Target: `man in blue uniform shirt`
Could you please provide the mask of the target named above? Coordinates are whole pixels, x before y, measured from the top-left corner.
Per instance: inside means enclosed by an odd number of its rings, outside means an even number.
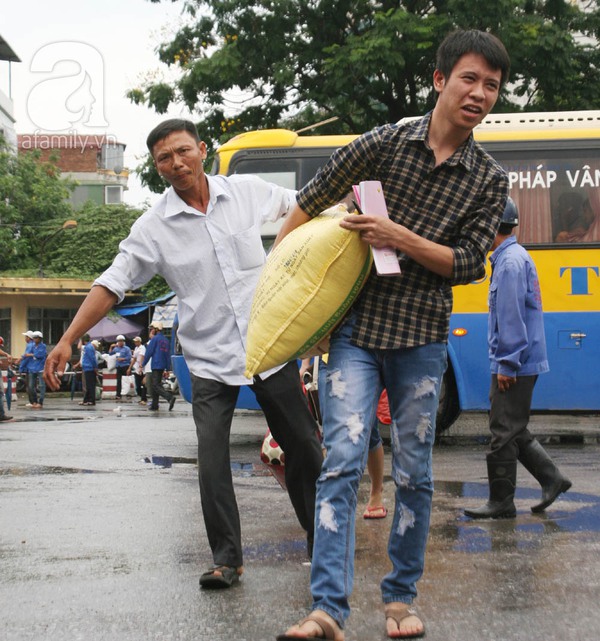
[[[170,350],[170,345],[168,340],[162,332],[163,326],[160,321],[151,322],[150,329],[154,333],[147,346],[143,362],[144,368],[151,360],[151,404],[149,408],[150,411],[158,411],[159,407],[159,397],[163,397],[167,402],[171,411],[175,402],[175,397],[173,393],[165,390],[162,385],[162,380],[164,372],[171,369]]]
[[[116,344],[111,347],[109,354],[116,356],[116,400],[121,400],[122,386],[122,377],[127,375],[127,371],[132,357],[132,351],[125,343],[125,337],[119,334],[116,338]]]
[[[463,510],[466,515],[473,518],[511,518],[517,516],[514,501],[517,461],[521,462],[542,486],[542,501],[530,508],[534,512],[542,512],[562,493],[571,488],[571,482],[563,476],[541,445],[527,429],[533,392],[538,375],[549,371],[546,348],[540,287],[535,265],[527,251],[518,243],[513,231],[518,222],[518,211],[512,199],[508,199],[499,230],[492,246],[493,252],[490,259],[492,270],[489,292],[488,344],[492,377],[490,392],[491,406],[489,424],[492,435],[490,451],[487,456],[489,499],[483,507]]]

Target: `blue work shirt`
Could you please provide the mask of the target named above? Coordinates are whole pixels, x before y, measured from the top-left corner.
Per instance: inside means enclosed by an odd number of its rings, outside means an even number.
[[[19,372],[24,373],[28,373],[29,369],[31,358],[24,355],[32,353],[33,349],[35,346],[35,342],[31,339],[26,345],[24,353],[19,364]]]
[[[127,368],[131,362],[132,356],[132,352],[130,348],[126,345],[120,346],[117,345],[110,350],[110,355],[117,355],[116,363],[116,367],[121,368]]]
[[[96,352],[94,347],[91,342],[87,342],[83,348],[82,356],[81,361],[81,366],[83,371],[92,371],[97,369],[97,363]]]
[[[161,332],[157,332],[152,338],[147,345],[143,363],[144,367],[152,358],[151,366],[152,370],[171,370],[170,345],[169,341]]]
[[[519,244],[514,236],[510,236],[495,249],[490,258],[492,270],[489,292],[488,340],[490,364],[492,374],[500,374],[508,377],[529,376],[547,372],[549,368],[547,357],[540,286],[535,264],[526,250]]]
[[[38,373],[43,371],[46,360],[47,353],[47,349],[46,344],[40,341],[37,345],[34,341],[33,343],[33,347],[31,351],[34,357],[26,359],[29,361],[28,366],[28,372],[36,372]]]

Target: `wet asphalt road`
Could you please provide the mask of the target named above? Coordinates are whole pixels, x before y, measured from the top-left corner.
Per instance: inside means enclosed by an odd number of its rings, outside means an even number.
[[[258,457],[265,425],[260,413],[238,413],[232,431],[232,464],[242,523],[246,571],[240,585],[223,592],[199,591],[198,576],[211,565],[200,509],[195,467],[196,449],[190,406],[180,399],[170,414],[163,405],[156,416],[134,403],[100,402],[95,409],[79,407],[78,400],[50,399],[42,411],[26,410],[21,399],[11,412],[16,420],[0,427],[0,639],[18,641],[269,640],[305,614],[310,603],[309,573],[303,537],[285,493]],[[478,505],[488,496],[485,478],[486,414],[463,416],[434,449],[436,489],[425,575],[420,582],[418,604],[427,627],[428,641],[573,640],[597,639],[600,622],[600,417],[535,416],[531,427],[575,486],[543,515],[532,515],[528,509],[540,494],[533,479],[520,467],[516,501],[518,512],[516,520],[472,522],[462,516],[462,507]],[[379,521],[358,520],[356,578],[346,640],[386,640],[378,583],[387,570],[386,541],[390,518]],[[386,456],[385,502],[393,508],[393,488]],[[364,478],[359,499],[364,505],[368,492],[368,478]]]

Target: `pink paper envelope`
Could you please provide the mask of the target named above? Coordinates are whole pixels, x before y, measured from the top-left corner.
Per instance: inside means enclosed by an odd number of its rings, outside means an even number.
[[[353,186],[354,193],[364,214],[383,216],[389,218],[382,187],[380,181],[361,181],[358,186]],[[376,248],[372,247],[372,252],[377,274],[381,276],[390,276],[399,275],[401,271],[396,252],[393,248]]]

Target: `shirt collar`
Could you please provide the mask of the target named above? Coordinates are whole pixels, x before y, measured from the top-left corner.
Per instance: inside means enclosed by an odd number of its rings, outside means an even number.
[[[500,254],[512,244],[517,243],[517,237],[513,234],[504,240],[493,252],[490,257],[490,262],[492,265],[497,261]]]
[[[171,185],[167,191],[165,197],[165,218],[184,213],[200,216],[208,215],[216,203],[219,198],[230,198],[230,194],[226,188],[224,181],[217,180],[213,177],[206,175],[209,188],[209,203],[206,214],[187,204],[177,193]]]
[[[473,170],[475,151],[475,143],[472,132],[467,139],[445,163],[451,166],[461,164],[469,171]],[[428,133],[432,115],[432,110],[422,118],[412,123],[407,123],[407,130],[406,139],[413,141],[421,141],[429,150]]]

